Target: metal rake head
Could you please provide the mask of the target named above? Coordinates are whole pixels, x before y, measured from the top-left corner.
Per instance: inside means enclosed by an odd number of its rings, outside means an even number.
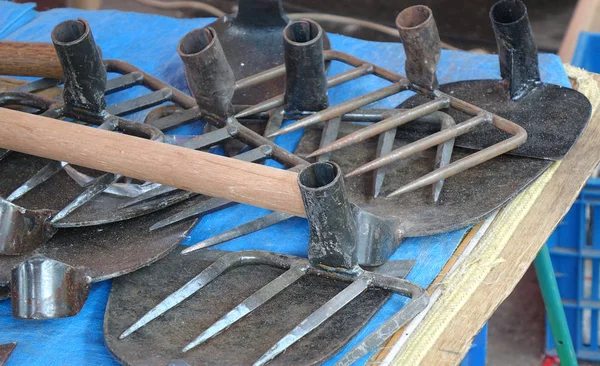
[[[349,283],[348,287],[328,301],[299,324],[256,361],[254,365],[262,365],[275,357],[320,325],[370,287],[381,288],[413,299],[408,305],[372,333],[341,360],[339,364],[350,364],[381,344],[395,331],[401,327],[425,307],[428,301],[427,293],[419,286],[406,280],[379,273],[364,270],[358,266],[356,238],[357,227],[352,215],[352,205],[348,202],[340,168],[335,163],[316,163],[300,171],[298,180],[310,226],[310,238],[307,259],[265,251],[241,251],[225,255],[156,306],[120,335],[121,340],[194,294],[216,278],[232,268],[247,265],[263,264],[286,270],[284,273],[246,299],[182,349],[186,352],[216,336],[304,276],[318,276]]]

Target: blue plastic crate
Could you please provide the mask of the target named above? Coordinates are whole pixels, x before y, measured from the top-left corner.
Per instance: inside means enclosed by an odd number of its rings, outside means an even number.
[[[588,182],[567,214],[547,242],[552,260],[571,335],[578,359],[600,361],[600,231],[600,179],[592,178]],[[546,353],[556,355],[554,342],[548,322],[546,322]]]

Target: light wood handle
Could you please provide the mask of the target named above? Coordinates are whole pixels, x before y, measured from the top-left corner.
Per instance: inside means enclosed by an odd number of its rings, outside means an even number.
[[[256,164],[122,134],[116,133],[7,109],[0,107],[0,147],[7,149],[99,170],[119,174],[137,179],[159,183],[198,193],[304,217],[305,213],[297,181],[297,173]]]
[[[34,76],[61,79],[63,74],[60,63],[52,43],[19,42],[9,41],[2,41],[0,44],[0,75],[21,76]]]

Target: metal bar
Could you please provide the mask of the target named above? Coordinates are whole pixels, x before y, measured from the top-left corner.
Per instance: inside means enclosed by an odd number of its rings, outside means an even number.
[[[283,352],[288,348],[328,319],[334,314],[366,290],[371,282],[371,278],[360,276],[356,280],[337,295],[328,301],[304,320],[295,328],[291,331],[278,342],[257,361],[254,364],[254,366],[264,365],[275,357]]]
[[[308,155],[308,157],[314,157],[324,153],[330,152],[365,140],[378,135],[392,128],[395,128],[421,117],[448,107],[451,101],[446,98],[439,98],[407,110],[399,114],[378,122],[347,135],[326,147],[318,150]]]
[[[188,247],[181,252],[181,254],[188,254],[194,251],[210,247],[248,234],[261,230],[286,220],[294,216],[289,214],[278,212],[272,212],[264,216],[241,225]]]
[[[59,79],[46,78],[42,78],[10,90],[12,92],[34,93],[35,92],[46,89],[56,86],[60,83]]]
[[[234,136],[237,132],[236,128],[232,126],[227,127],[218,129],[214,131],[197,136],[194,137],[178,145],[179,146],[196,150],[201,149],[209,148],[217,144]]]
[[[291,268],[275,279],[254,293],[221,318],[207,329],[195,339],[183,348],[182,352],[186,352],[212,338],[241,319],[266,302],[285,289],[306,274],[307,266],[302,267],[295,267]]]
[[[107,95],[118,92],[139,84],[143,81],[143,77],[142,73],[138,72],[133,72],[108,80],[107,79],[105,95]]]
[[[107,112],[113,115],[122,116],[134,113],[160,104],[170,100],[172,93],[171,88],[166,88],[132,99],[106,107]]]
[[[153,121],[147,122],[151,125],[159,129],[164,131],[170,129],[175,128],[184,124],[195,121],[200,120],[202,116],[197,107],[193,108],[187,109],[181,112],[172,114],[158,119]]]
[[[321,139],[319,146],[320,148],[328,145],[337,139],[338,134],[340,129],[341,117],[337,117],[333,119],[326,122],[322,132]],[[331,158],[331,154],[324,154],[318,157],[318,161],[321,162],[327,161]]]
[[[388,154],[392,151],[397,128],[393,128],[379,135],[378,144],[376,151],[376,160]],[[376,168],[373,174],[372,193],[374,198],[378,197],[385,178],[385,171],[380,168]],[[332,154],[330,153],[324,153],[327,154]]]
[[[311,125],[338,117],[344,114],[386,97],[408,89],[408,85],[401,83],[395,83],[393,84],[370,93],[363,95],[316,113],[308,117],[304,118],[281,129],[268,137],[272,137],[291,132]]]
[[[350,177],[366,173],[367,172],[379,168],[427,149],[441,144],[460,135],[467,133],[482,124],[487,122],[491,122],[491,115],[486,114],[473,117],[466,121],[458,124],[453,127],[449,128],[423,138],[397,149],[386,155],[372,161],[354,170],[345,176]]]

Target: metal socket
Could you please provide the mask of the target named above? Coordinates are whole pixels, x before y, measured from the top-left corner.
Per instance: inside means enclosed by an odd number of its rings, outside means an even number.
[[[497,44],[502,79],[509,81],[511,99],[520,99],[540,81],[537,49],[528,17],[527,8],[521,0],[501,0],[494,4],[489,12]]]
[[[323,31],[319,24],[311,20],[303,19],[289,24],[283,31],[284,47],[284,55],[286,70],[285,110],[292,113],[309,111],[314,112],[328,108],[327,83],[323,53]]]
[[[180,41],[178,45],[178,52],[184,64],[187,83],[199,106],[202,113],[222,119],[234,114],[232,102],[235,79],[233,72],[225,56],[224,52],[214,29],[208,27],[193,30],[186,34]]]
[[[435,89],[439,86],[436,74],[436,70],[439,60],[441,51],[440,40],[436,23],[430,8],[422,5],[417,5],[405,9],[396,17],[396,24],[406,55],[405,69],[407,78],[415,85],[430,91]]]
[[[352,213],[352,209],[348,199],[340,166],[332,162],[322,162],[309,165],[299,172],[298,181],[310,229],[308,252],[309,262],[314,266],[353,269],[358,265],[357,251],[356,228]]]
[[[107,79],[106,70],[103,64],[100,52],[96,45],[88,23],[84,19],[62,21],[52,30],[51,37],[63,70],[64,82],[63,98],[65,103],[65,107],[78,112],[97,114],[102,114],[106,106],[104,95],[106,88]]]

